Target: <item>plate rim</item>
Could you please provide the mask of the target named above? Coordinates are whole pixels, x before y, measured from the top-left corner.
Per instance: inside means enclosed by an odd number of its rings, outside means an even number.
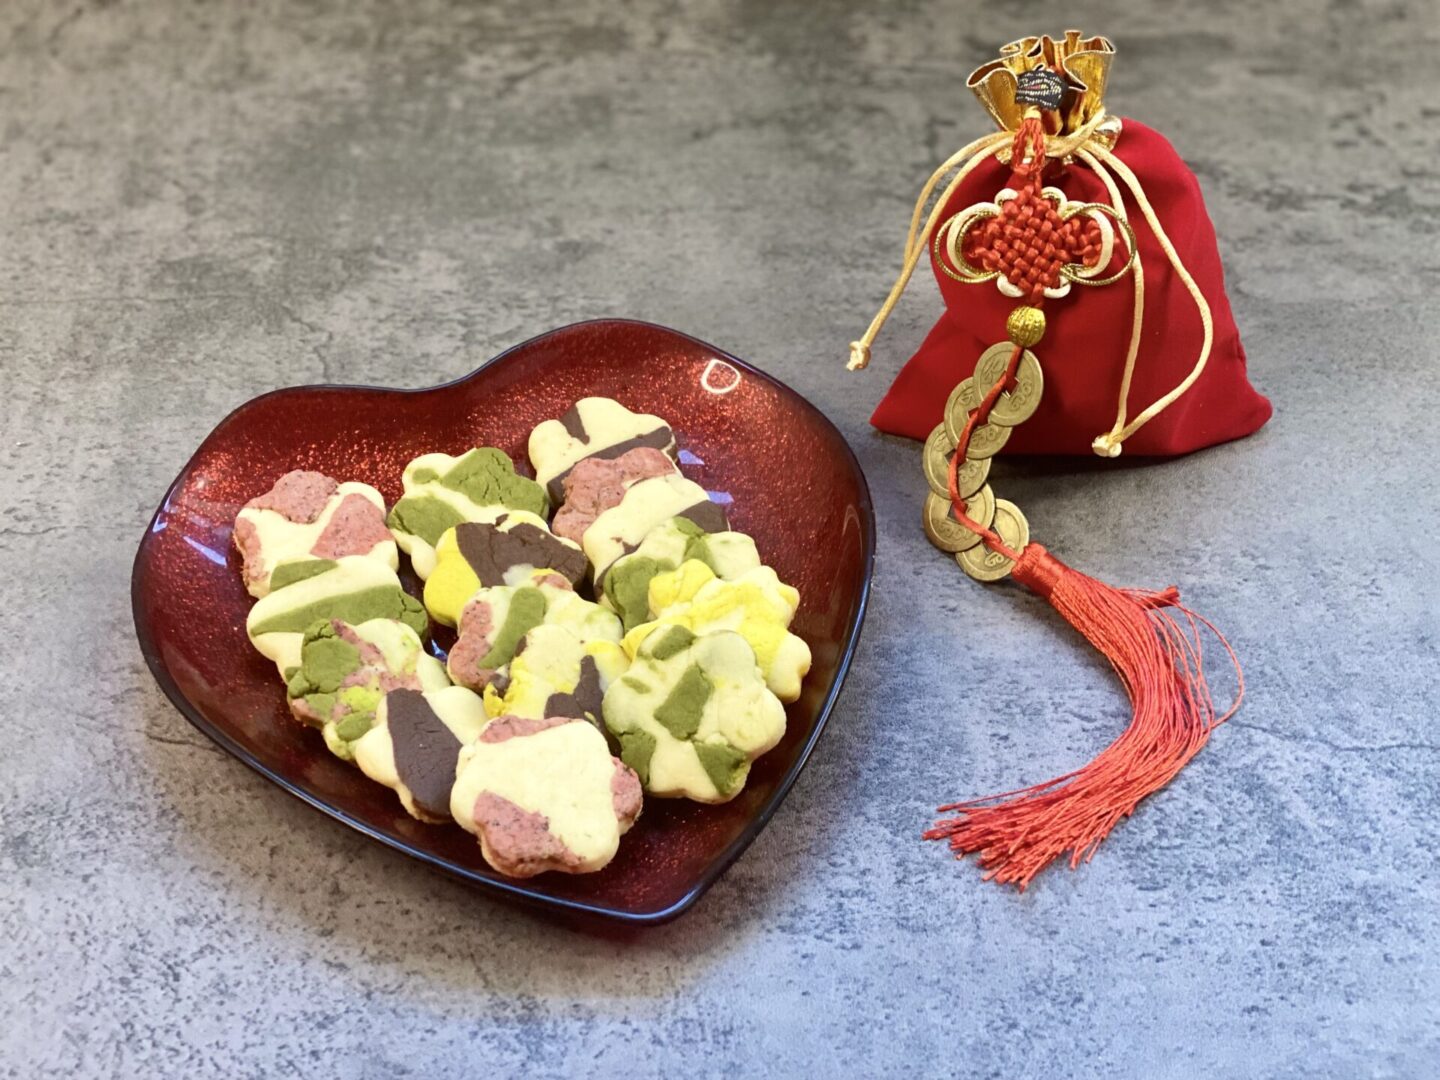
[[[170,703],[198,730],[221,748],[284,791],[332,819],[447,876],[537,910],[592,917],[633,926],[657,925],[670,921],[693,906],[759,836],[789,794],[828,725],[858,647],[867,612],[877,545],[875,515],[867,478],[847,438],[818,406],[776,377],[696,337],[656,323],[625,318],[599,318],[572,323],[535,335],[494,355],[463,376],[430,386],[409,388],[322,383],[276,388],[243,402],[215,424],[170,483],[145,528],[131,567],[131,613],[138,643],[149,670]],[[207,446],[240,414],[275,396],[308,390],[339,390],[386,394],[423,394],[464,384],[492,366],[547,339],[581,330],[623,326],[657,331],[700,347],[749,375],[778,387],[808,408],[836,435],[858,480],[863,569],[855,617],[844,642],[832,684],[822,702],[813,729],[765,805],[677,900],[651,911],[626,911],[581,900],[543,895],[520,883],[484,876],[398,838],[384,834],[265,765],[198,710],[175,682],[141,614],[145,556],[161,516]]]

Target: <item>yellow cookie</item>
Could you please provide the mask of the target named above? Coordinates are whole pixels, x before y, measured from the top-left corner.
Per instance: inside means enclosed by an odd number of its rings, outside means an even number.
[[[633,656],[651,628],[657,625],[676,624],[702,635],[723,629],[739,633],[752,647],[770,690],[783,701],[795,701],[813,660],[807,643],[787,629],[800,602],[798,591],[780,581],[772,568],[760,566],[731,581],[720,580],[705,564],[690,559],[676,570],[658,575],[650,582],[650,606],[658,620],[633,629],[624,639],[625,650]]]
[[[490,681],[484,692],[486,709],[490,716],[510,715],[536,719],[555,717],[587,719],[598,725],[601,721],[603,695],[608,686],[627,669],[631,660],[615,641],[600,639],[585,641],[565,625],[544,623],[530,630],[510,664]]]
[[[588,570],[585,557],[578,544],[553,535],[542,518],[517,510],[503,515],[495,522],[465,522],[445,530],[435,546],[435,565],[425,582],[424,602],[432,617],[448,626],[456,626],[466,603],[482,587],[548,582],[569,588],[578,584]]]

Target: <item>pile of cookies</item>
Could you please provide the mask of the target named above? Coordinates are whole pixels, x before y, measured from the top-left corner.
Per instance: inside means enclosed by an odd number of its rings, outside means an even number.
[[[247,589],[257,600],[246,623],[252,644],[278,667],[294,718],[319,730],[329,751],[396,792],[406,812],[426,823],[456,822],[477,836],[486,862],[503,874],[522,878],[548,870],[583,874],[606,866],[640,812],[644,793],[721,804],[742,790],[752,762],[779,742],[785,731],[784,702],[796,700],[812,659],[807,645],[789,630],[800,596],[761,561],[753,539],[730,528],[723,508],[678,469],[674,433],[665,421],[604,398],[586,398],[531,432],[528,449],[535,480],[518,473],[505,451],[481,446],[458,456],[426,453],[404,468],[402,498],[388,510],[375,488],[309,471],[290,472],[240,511],[233,531]],[[426,647],[430,620],[458,631],[448,655]],[[401,550],[423,583],[423,602],[404,591],[398,573]]]

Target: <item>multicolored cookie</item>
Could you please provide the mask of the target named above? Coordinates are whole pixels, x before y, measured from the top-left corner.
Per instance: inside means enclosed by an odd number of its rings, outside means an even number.
[[[461,750],[450,803],[451,814],[461,826],[478,837],[485,862],[502,874],[523,879],[550,870],[568,873],[598,872],[614,858],[621,837],[633,824],[642,810],[641,784],[632,770],[611,755],[605,737],[589,722],[567,718],[538,719],[503,716],[492,721],[476,740]]]
[[[678,473],[678,469],[673,460],[660,450],[649,447],[637,447],[614,459],[588,458],[577,463],[563,479],[564,503],[556,512],[550,527],[555,534],[580,543],[584,533],[598,516],[621,501],[626,490],[634,484],[645,479]]]
[[[539,482],[545,486],[553,504],[558,505],[565,499],[564,478],[579,462],[592,458],[615,459],[636,448],[653,448],[674,457],[675,439],[669,425],[657,416],[633,413],[620,403],[608,398],[590,397],[578,400],[560,419],[543,422],[532,431],[528,446],[529,457]]]
[[[271,591],[251,608],[246,625],[247,635],[260,653],[274,661],[287,681],[291,669],[301,666],[301,651],[305,632],[317,621],[338,619],[355,626],[373,619],[397,619],[422,636],[429,625],[422,603],[404,592],[396,572],[379,560],[361,556],[348,556],[335,560],[312,560],[282,563],[272,574]]]
[[[479,696],[464,687],[451,686],[423,693],[410,689],[398,689],[384,695],[379,704],[374,726],[354,745],[354,759],[366,776],[396,791],[406,811],[418,820],[436,824],[450,821],[451,796],[461,749],[479,737],[489,720]]]
[[[767,688],[752,647],[737,632],[721,631],[699,637],[681,625],[662,625],[653,629],[641,642],[630,670],[608,689],[603,704],[605,725],[620,741],[622,760],[637,772],[646,791],[657,796],[688,798],[699,802],[720,803],[731,799],[743,788],[752,761],[775,746],[784,735],[786,719],[783,705]]]
[[[454,683],[482,690],[505,665],[509,664],[528,632],[543,624],[565,627],[581,642],[602,641],[619,642],[623,631],[616,615],[556,584],[543,583],[518,586],[496,586],[479,589],[465,606],[459,624],[459,637],[449,654],[447,668]]]
[[[424,585],[424,601],[433,618],[448,626],[456,626],[466,603],[482,587],[525,584],[554,577],[552,583],[568,588],[580,583],[589,567],[580,545],[553,535],[542,519],[522,511],[503,515],[493,523],[465,522],[444,531],[435,547],[435,565]]]
[[[603,721],[602,704],[605,691],[628,668],[630,659],[620,645],[608,639],[583,640],[564,625],[541,623],[526,634],[508,666],[490,680],[484,691],[485,708],[491,716],[509,715],[537,719],[557,717],[584,718],[599,726]]]
[[[287,677],[287,694],[292,714],[301,722],[321,729],[328,749],[344,760],[354,760],[356,741],[372,728],[379,704],[386,693],[399,689],[431,691],[450,686],[441,662],[427,653],[413,627],[393,619],[373,619],[356,625],[334,618],[313,623],[304,633],[300,649],[300,663]]]
[[[237,516],[232,540],[242,557],[244,582],[251,596],[262,598],[272,589],[272,575],[280,563],[316,559],[333,559],[345,556],[366,556],[379,560],[393,570],[399,568],[395,539],[386,525],[384,503],[379,491],[368,485],[354,482],[340,483],[318,471],[296,470],[283,475],[268,492],[249,501]]]
[[[649,531],[634,551],[617,559],[606,575],[606,589],[600,602],[620,615],[626,633],[655,617],[649,606],[649,583],[656,575],[675,569],[688,559],[702,562],[723,579],[732,579],[760,566],[761,562],[753,539],[742,533],[730,531],[707,533],[688,518],[673,518]]]
[[[808,644],[787,629],[799,604],[799,591],[781,582],[772,567],[761,566],[728,581],[718,578],[710,567],[696,559],[683,563],[678,569],[657,575],[650,581],[648,602],[658,624],[682,625],[700,636],[724,629],[741,634],[751,646],[770,690],[785,703],[798,699],[803,679],[813,662]],[[635,628],[627,634],[623,645],[633,657],[654,623]]]
[[[438,453],[424,455],[408,463],[403,476],[404,494],[391,510],[388,522],[401,548],[409,554],[417,574],[424,581],[435,567],[435,547],[446,530],[464,522],[493,522],[510,511],[524,511],[542,519],[549,508],[542,486],[515,472],[513,462],[503,451],[489,447],[473,449],[458,457]]]
[[[728,522],[723,509],[697,484],[677,474],[643,480],[628,488],[619,504],[601,513],[584,534],[582,546],[593,570],[597,591],[604,592],[606,572],[618,558],[637,549],[651,530],[675,517],[687,519],[709,534],[728,531]]]

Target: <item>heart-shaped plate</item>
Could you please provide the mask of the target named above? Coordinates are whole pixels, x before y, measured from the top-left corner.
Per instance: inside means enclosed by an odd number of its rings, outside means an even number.
[[[173,482],[139,546],[132,577],[133,612],[141,650],[165,694],[194,725],[233,755],[304,801],[372,838],[492,892],[553,909],[638,923],[665,922],[690,906],[758,835],[792,786],[824,728],[857,645],[873,568],[875,525],[866,481],[844,438],[816,408],[766,373],[695,339],[653,324],[606,319],[562,328],[515,347],[458,381],[424,390],[313,386],[271,392],[240,407],[216,427]],[[474,838],[456,826],[427,826],[407,816],[392,792],[326,752],[319,735],[291,719],[273,666],[250,646],[243,627],[252,602],[242,585],[230,534],[237,510],[290,469],[305,468],[371,484],[394,502],[405,463],[424,452],[460,453],[475,444],[501,447],[528,473],[525,450],[530,429],[585,396],[612,396],[632,409],[664,416],[676,431],[683,471],[727,507],[733,527],[754,536],[761,555],[802,597],[792,630],[808,642],[814,659],[800,699],[788,707],[784,741],[757,762],[741,795],[722,807],[651,798],[609,867],[589,876],[548,873],[521,882],[498,875],[485,864]],[[451,642],[440,633],[436,651]]]

